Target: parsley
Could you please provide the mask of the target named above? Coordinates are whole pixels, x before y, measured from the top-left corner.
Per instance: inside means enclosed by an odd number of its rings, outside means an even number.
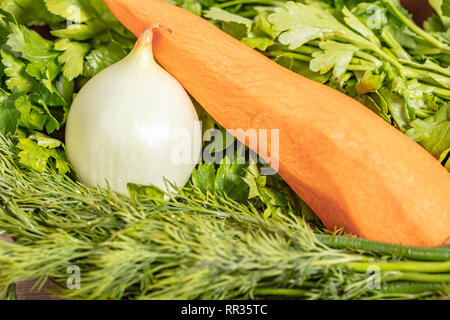
[[[0,28],[2,80],[4,90],[1,91],[0,128],[4,134],[19,134],[29,138],[22,138],[19,143],[21,163],[41,172],[52,158],[61,174],[71,171],[65,155],[64,146],[61,141],[55,140],[48,144],[51,138],[45,134],[53,134],[64,126],[67,119],[68,111],[74,95],[90,78],[105,68],[123,58],[133,46],[135,39],[114,17],[102,0],[2,0],[0,4]],[[44,38],[29,26],[49,25],[51,34],[58,39],[51,40]]]

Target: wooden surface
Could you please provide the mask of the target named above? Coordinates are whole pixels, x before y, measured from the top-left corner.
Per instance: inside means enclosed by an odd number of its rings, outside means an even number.
[[[429,0],[402,0],[401,2],[404,7],[410,12],[413,14],[415,22],[422,26],[423,21],[427,19],[428,17],[432,15],[433,11],[433,9],[429,6],[428,1]]]
[[[36,280],[30,280],[22,282],[16,283],[16,288],[17,298],[20,300],[61,300],[49,293],[47,289],[54,290],[58,289],[54,284],[50,282],[46,283],[42,290],[32,289],[35,284]],[[0,241],[7,241],[11,242],[13,239],[5,237],[0,235]]]
[[[36,282],[33,280],[22,282],[16,284],[16,288],[17,296],[18,300],[60,300],[60,298],[54,296],[46,290],[48,289],[52,290],[56,290],[57,288],[53,283],[49,282],[45,285],[43,289],[39,291],[35,290],[31,290],[35,283]]]

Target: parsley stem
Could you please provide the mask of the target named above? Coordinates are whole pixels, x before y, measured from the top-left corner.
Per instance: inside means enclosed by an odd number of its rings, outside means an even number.
[[[307,56],[302,54],[291,52],[278,50],[274,50],[264,53],[268,56],[273,57],[283,56],[287,57],[291,57],[297,60],[302,61],[309,62],[313,59],[309,56]]]
[[[403,14],[394,4],[391,0],[383,0],[383,1],[394,15],[399,19],[409,28],[415,33],[420,36],[431,44],[445,51],[450,52],[450,48],[438,40],[418,26],[408,17]]]
[[[394,37],[388,30],[387,28],[384,28],[381,34],[382,39],[391,47],[394,52],[395,56],[396,56],[400,59],[409,61],[413,61],[409,55],[405,50],[397,41]]]
[[[280,6],[278,5],[283,4],[285,3],[280,1],[266,0],[232,0],[234,1],[230,1],[216,5],[215,7],[221,8],[225,8],[237,5],[250,4],[260,4],[274,6]]]

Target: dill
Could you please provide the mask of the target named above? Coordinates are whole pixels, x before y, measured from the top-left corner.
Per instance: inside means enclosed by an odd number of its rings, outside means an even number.
[[[288,213],[268,220],[254,207],[240,204],[224,196],[209,193],[205,195],[193,187],[181,189],[163,199],[135,199],[100,188],[87,187],[58,172],[51,164],[42,174],[26,169],[18,161],[14,139],[0,136],[0,231],[16,239],[14,243],[0,242],[0,286],[10,291],[15,282],[38,277],[38,289],[49,279],[60,285],[61,289],[54,293],[64,297],[80,299],[223,299],[273,297],[312,299],[404,299],[448,297],[450,290],[449,248],[425,249],[428,254],[413,255],[423,249],[413,248],[406,250],[370,242],[362,243],[355,239],[318,234],[303,218]],[[65,289],[67,266],[76,265],[81,269],[82,284],[80,289],[74,290]],[[371,265],[380,269],[381,288],[370,289],[367,269]],[[342,239],[351,243],[346,247],[340,245]]]

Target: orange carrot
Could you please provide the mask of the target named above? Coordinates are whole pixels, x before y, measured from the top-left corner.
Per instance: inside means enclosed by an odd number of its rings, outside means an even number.
[[[223,127],[230,129],[280,129],[279,150],[280,175],[310,206],[328,228],[344,227],[346,231],[368,239],[409,245],[434,246],[442,244],[450,235],[450,175],[437,161],[420,146],[386,123],[358,102],[328,87],[305,78],[280,66],[223,32],[207,21],[184,10],[161,0],[106,0],[107,4],[118,19],[137,36],[151,24],[159,24],[170,28],[173,33],[157,32],[154,44],[154,53],[159,63],[179,81]]]

